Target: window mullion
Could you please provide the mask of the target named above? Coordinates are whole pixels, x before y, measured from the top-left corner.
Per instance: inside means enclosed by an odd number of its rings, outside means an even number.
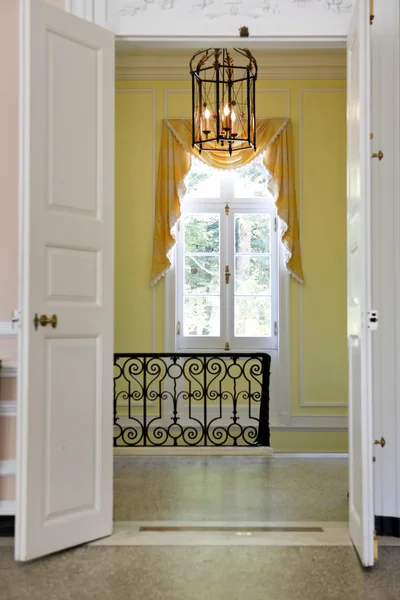
[[[234,271],[233,245],[234,241],[233,230],[233,212],[232,208],[226,216],[226,242],[225,246],[226,250],[226,263],[229,267],[230,274],[229,283],[225,285],[226,305],[227,307],[225,319],[226,323],[226,340],[232,347],[233,337],[233,301],[234,279],[235,276]]]

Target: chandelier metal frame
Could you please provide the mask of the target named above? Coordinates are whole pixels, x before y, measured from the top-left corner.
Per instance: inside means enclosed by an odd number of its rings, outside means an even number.
[[[231,51],[225,48],[211,48],[197,52],[190,61],[190,71],[192,79],[192,145],[200,151],[227,152],[231,155],[235,151],[250,149],[256,150],[255,84],[257,77],[257,64],[255,59],[248,49],[235,48]]]

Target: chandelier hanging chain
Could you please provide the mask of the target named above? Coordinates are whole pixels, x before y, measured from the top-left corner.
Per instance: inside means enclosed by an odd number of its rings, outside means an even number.
[[[257,63],[248,49],[239,49],[235,48],[231,51],[225,48],[211,48],[195,53],[190,63],[190,70],[192,78],[192,128],[193,134],[192,145],[200,151],[227,152],[231,154],[235,151],[247,149],[256,149],[255,126],[255,82],[257,78]]]

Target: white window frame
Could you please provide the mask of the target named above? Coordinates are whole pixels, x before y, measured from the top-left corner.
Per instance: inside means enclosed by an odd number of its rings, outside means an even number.
[[[182,276],[184,271],[184,253],[179,251],[184,246],[184,234],[183,227],[178,226],[176,250],[175,252],[177,273],[176,280],[176,296],[177,300],[176,313],[176,325],[175,329],[176,333],[175,348],[180,351],[218,351],[223,350],[226,339],[226,321],[223,316],[226,312],[227,308],[226,303],[226,296],[223,292],[222,284],[224,276],[225,260],[225,244],[223,240],[224,220],[226,218],[223,205],[220,199],[195,199],[187,198],[182,202],[181,213],[181,221],[187,215],[193,213],[209,213],[219,214],[220,222],[220,279],[221,283],[220,288],[220,336],[216,337],[186,336],[183,335],[183,286]]]
[[[275,202],[272,197],[265,197],[261,199],[253,198],[242,198],[234,199],[229,202],[229,213],[227,217],[228,230],[226,238],[228,264],[231,272],[231,293],[227,294],[228,305],[227,310],[227,318],[230,323],[230,337],[229,342],[231,351],[244,350],[250,351],[255,350],[269,351],[278,349],[278,334],[279,314],[278,310],[279,300],[279,279],[278,275],[279,267],[279,243],[277,231],[277,214]],[[270,272],[272,293],[271,298],[271,337],[240,337],[234,335],[234,301],[235,297],[234,290],[235,266],[234,237],[234,214],[247,214],[268,214],[271,218],[271,259]]]
[[[176,274],[175,287],[176,306],[175,311],[175,340],[174,347],[176,351],[205,351],[209,352],[220,351],[260,351],[278,350],[279,304],[279,248],[276,205],[270,194],[262,198],[252,197],[234,198],[234,181],[229,171],[221,171],[219,197],[213,198],[185,197],[182,202],[182,222],[186,215],[193,213],[212,213],[219,214],[220,222],[220,327],[220,337],[184,336],[183,325],[183,293],[184,253],[179,251],[184,247],[184,232],[182,226],[178,226],[176,234],[177,243],[175,253]],[[274,292],[271,298],[271,336],[267,338],[263,337],[234,337],[234,215],[245,214],[269,214],[271,218],[271,287]],[[225,283],[225,266],[229,266],[231,275],[229,284]]]

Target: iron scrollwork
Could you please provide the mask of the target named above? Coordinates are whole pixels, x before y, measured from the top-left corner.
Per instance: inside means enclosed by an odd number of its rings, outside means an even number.
[[[211,354],[116,354],[114,358],[114,446],[222,446],[255,445],[270,446],[269,411],[269,385],[271,357],[264,353],[222,355]]]

